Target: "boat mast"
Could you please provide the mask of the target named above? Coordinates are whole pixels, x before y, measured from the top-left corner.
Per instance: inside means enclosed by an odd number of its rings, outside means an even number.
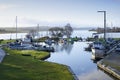
[[[37,29],[38,35],[37,34],[39,40],[40,37],[39,32],[39,24],[37,24],[37,27],[38,31]]]
[[[16,17],[16,41],[17,39],[17,15]]]

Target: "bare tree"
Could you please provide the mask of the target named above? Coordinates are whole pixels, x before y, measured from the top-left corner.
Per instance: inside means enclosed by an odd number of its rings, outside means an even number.
[[[65,34],[69,39],[73,31],[73,29],[69,23],[65,26]]]
[[[49,29],[50,33],[52,36],[53,37],[63,37],[64,35],[64,29],[59,27],[54,27]]]
[[[38,32],[35,30],[30,30],[28,34],[33,38],[36,38],[34,37],[38,35]]]

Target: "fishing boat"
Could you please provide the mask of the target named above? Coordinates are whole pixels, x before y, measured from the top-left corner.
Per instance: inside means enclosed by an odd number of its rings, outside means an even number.
[[[105,47],[102,42],[93,42],[92,51],[92,59],[94,59],[103,58],[105,54]]]

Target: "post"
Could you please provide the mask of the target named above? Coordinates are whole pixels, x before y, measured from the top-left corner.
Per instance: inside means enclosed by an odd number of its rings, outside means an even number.
[[[103,12],[104,14],[104,39],[106,43],[106,11],[97,11],[99,12]]]
[[[104,11],[104,37],[106,43],[106,11]]]

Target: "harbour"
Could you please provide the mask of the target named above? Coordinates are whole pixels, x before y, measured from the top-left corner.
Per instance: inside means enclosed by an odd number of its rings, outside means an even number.
[[[57,63],[65,65],[70,67],[71,70],[79,80],[95,80],[93,79],[98,80],[115,80],[115,78],[106,73],[100,69],[98,68],[97,61],[92,60],[92,52],[88,51],[85,51],[85,47],[89,46],[87,45],[93,42],[83,41],[75,41],[75,42],[71,44],[72,43],[67,43],[63,44],[65,43],[52,44],[52,45],[55,49],[55,52],[51,52],[48,59],[48,56],[47,59],[45,61]],[[72,36],[74,37],[77,36],[79,37],[84,36],[84,38],[91,37],[92,33],[95,33],[90,31],[84,30],[77,30],[76,32],[75,30]],[[20,36],[18,32],[18,37]],[[88,34],[85,34],[86,33]],[[23,36],[24,38],[24,35]]]

